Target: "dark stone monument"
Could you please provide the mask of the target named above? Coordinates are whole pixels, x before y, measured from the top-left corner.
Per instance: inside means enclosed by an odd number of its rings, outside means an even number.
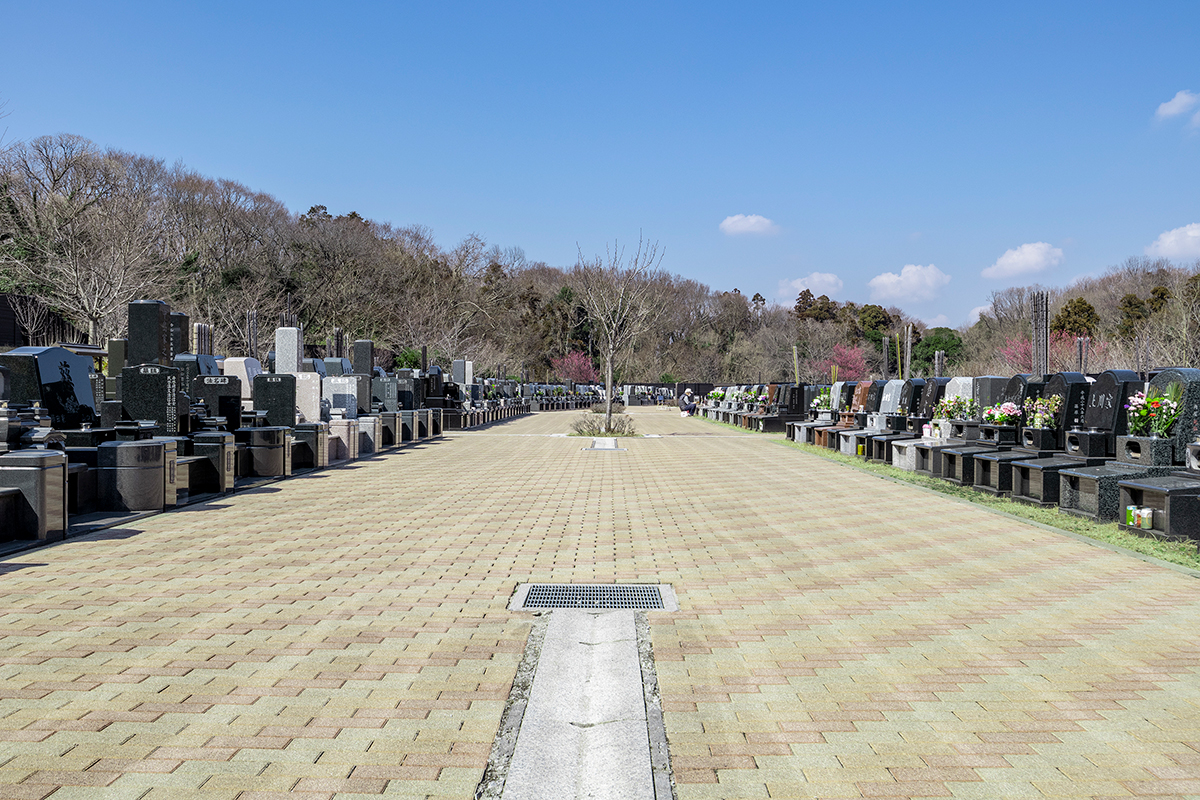
[[[1081,425],[1077,425],[1067,431],[1065,449],[1068,455],[1080,457],[1112,458],[1116,455],[1115,438],[1127,434],[1127,417],[1124,407],[1128,397],[1143,389],[1144,383],[1136,372],[1129,370],[1108,370],[1098,376],[1089,389],[1086,408]]]
[[[156,300],[138,300],[130,303],[128,309],[128,341],[127,364],[133,366],[148,364],[168,365],[171,355],[171,318],[169,306],[165,302]]]
[[[351,350],[351,356],[352,370],[354,374],[372,375],[375,364],[374,342],[370,340],[357,340],[352,343]]]
[[[174,367],[146,364],[128,367],[122,372],[123,416],[131,420],[152,420],[158,424],[160,435],[173,436],[185,435],[190,432],[189,417],[190,397],[182,390],[180,370]]]
[[[180,353],[174,357],[172,365],[181,370],[181,385],[185,387],[192,387],[197,376],[216,376],[221,374],[217,361],[212,355],[200,355],[189,353]]]
[[[256,410],[263,410],[267,412],[266,421],[268,426],[292,428],[296,427],[296,379],[294,375],[262,373],[254,378],[254,406]]]
[[[400,410],[399,399],[399,379],[393,376],[373,378],[371,384],[373,403],[379,405],[381,410],[387,412],[396,412]]]
[[[169,321],[171,333],[171,356],[174,357],[191,351],[190,341],[191,335],[191,327],[188,315],[181,312],[170,312]]]
[[[79,428],[83,425],[94,425],[98,420],[91,378],[92,362],[90,358],[72,353],[61,347],[22,347],[0,354],[0,365],[8,370],[7,384],[10,404],[19,405],[38,403],[47,410],[52,425],[57,428]]]
[[[240,427],[241,408],[241,390],[240,379],[231,375],[196,375],[191,385],[193,402],[204,402],[209,417],[218,417],[225,421],[226,431],[231,432]]]
[[[323,378],[329,376],[323,359],[304,358],[301,362],[301,371],[308,372],[314,372],[318,374]]]
[[[338,357],[326,357],[324,361],[327,377],[337,377],[354,373],[351,365],[349,359]]]

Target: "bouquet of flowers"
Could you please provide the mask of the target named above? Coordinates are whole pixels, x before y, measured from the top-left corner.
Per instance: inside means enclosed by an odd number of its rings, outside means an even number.
[[[1027,427],[1036,428],[1048,428],[1053,427],[1057,414],[1062,407],[1063,399],[1061,395],[1052,395],[1048,397],[1036,398],[1027,398],[1024,403],[1024,412],[1028,420]]]
[[[725,391],[721,390],[714,389],[708,393],[708,399],[714,402],[718,402],[724,399],[725,395]]]
[[[1164,394],[1155,387],[1151,387],[1149,393],[1139,392],[1129,397],[1126,405],[1129,434],[1136,436],[1144,436],[1150,433],[1162,436],[1168,436],[1180,414],[1182,394],[1182,385],[1178,383],[1171,383]]]
[[[820,391],[817,397],[814,398],[810,405],[813,410],[828,410],[832,407],[831,402],[830,389],[827,388]]]
[[[1016,425],[1023,413],[1022,409],[1013,402],[1005,402],[985,409],[982,414],[982,422],[991,425]]]
[[[940,419],[975,419],[979,412],[978,402],[973,399],[961,396],[943,397],[938,403],[933,413],[933,418]]]

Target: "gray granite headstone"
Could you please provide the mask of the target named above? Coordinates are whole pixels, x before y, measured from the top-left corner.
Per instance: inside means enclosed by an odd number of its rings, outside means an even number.
[[[340,376],[331,376],[324,379],[323,384],[324,399],[328,401],[331,414],[349,419],[356,419],[358,415],[358,384],[353,376],[344,375]]]
[[[474,382],[473,369],[473,362],[463,359],[457,359],[452,362],[452,379],[454,383],[461,385],[469,385]]]
[[[327,421],[329,416],[327,403],[323,403],[323,377],[315,372],[300,372],[295,374],[296,382],[296,403],[299,413],[304,416],[304,421],[309,423]]]
[[[974,383],[975,379],[971,377],[952,377],[946,387],[944,396],[948,399],[959,398],[972,399],[974,396]]]
[[[275,372],[291,374],[300,372],[303,358],[303,334],[301,329],[297,327],[282,327],[275,330]]]
[[[897,380],[888,381],[884,388],[879,409],[879,413],[887,415],[894,415],[900,407],[901,394],[906,381]]]
[[[262,366],[258,359],[247,357],[225,358],[222,365],[223,374],[234,376],[240,380],[242,389],[242,399],[247,401],[253,399],[254,382],[256,377],[264,372]]]

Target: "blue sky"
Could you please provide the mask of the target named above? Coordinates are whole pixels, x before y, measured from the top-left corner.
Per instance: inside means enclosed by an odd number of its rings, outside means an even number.
[[[6,3],[0,100],[7,100],[6,141],[62,132],[176,162],[274,194],[297,212],[316,204],[401,225],[426,224],[447,247],[470,233],[560,267],[641,233],[664,248],[663,268],[706,283],[791,304],[802,285],[844,301],[893,303],[927,321],[961,325],[995,288],[1037,282],[1056,286],[1135,256],[1161,254],[1189,264],[1200,256],[1200,3],[862,3],[375,3],[67,3]]]

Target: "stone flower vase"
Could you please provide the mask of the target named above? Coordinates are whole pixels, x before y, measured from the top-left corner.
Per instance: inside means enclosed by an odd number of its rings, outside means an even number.
[[[1118,436],[1116,446],[1117,458],[1120,462],[1149,466],[1174,466],[1174,448],[1175,440],[1169,437],[1147,436]]]
[[[1024,448],[1039,450],[1052,450],[1057,449],[1057,439],[1055,430],[1048,428],[1026,428],[1022,430],[1022,443]]]
[[[1016,445],[1018,442],[1018,427],[1013,425],[980,424],[980,439],[985,442],[997,445]]]

